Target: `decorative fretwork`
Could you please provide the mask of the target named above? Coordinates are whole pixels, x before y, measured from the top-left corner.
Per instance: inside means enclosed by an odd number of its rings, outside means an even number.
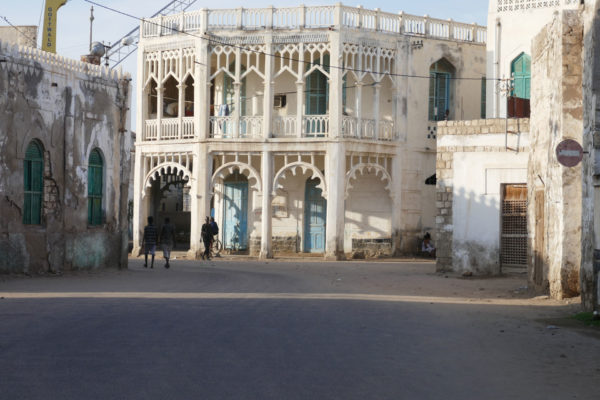
[[[344,43],[343,53],[344,67],[354,74],[358,81],[363,81],[366,76],[370,74],[375,82],[379,82],[386,74],[390,74],[394,72],[394,66],[395,50],[381,47],[371,46],[367,46],[360,44],[348,43]]]
[[[541,8],[545,8],[558,7],[562,5],[574,5],[579,2],[576,0],[498,0],[497,12],[501,12],[520,11]]]

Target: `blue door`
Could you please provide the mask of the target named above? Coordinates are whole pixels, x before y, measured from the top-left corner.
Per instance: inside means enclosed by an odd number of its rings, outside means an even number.
[[[236,250],[243,250],[247,249],[247,211],[248,189],[248,181],[244,182],[225,182],[223,230],[223,238],[224,248]]]
[[[319,179],[310,179],[306,181],[305,200],[305,218],[304,241],[304,251],[312,253],[321,253],[325,251],[325,233],[326,211],[326,201],[322,196],[322,190],[316,186],[320,183]]]

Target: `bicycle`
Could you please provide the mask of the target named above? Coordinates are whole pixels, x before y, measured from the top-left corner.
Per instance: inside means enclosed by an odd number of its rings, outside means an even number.
[[[219,239],[219,238],[215,236],[213,241],[211,243],[210,250],[209,248],[209,252],[211,259],[214,255],[216,257],[220,257],[220,253],[222,249],[222,243]],[[216,253],[214,252],[216,249]]]

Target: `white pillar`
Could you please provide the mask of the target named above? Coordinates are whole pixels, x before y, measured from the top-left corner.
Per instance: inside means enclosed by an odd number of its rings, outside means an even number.
[[[271,136],[272,128],[273,111],[274,83],[273,78],[274,72],[273,57],[269,56],[265,56],[265,74],[264,87],[263,110],[263,138],[267,139]],[[268,34],[265,38],[265,45],[267,54],[273,54],[272,41],[272,36]]]
[[[402,193],[402,159],[401,154],[397,154],[392,160],[392,169],[391,173],[392,179],[391,185],[392,215],[391,227],[392,235],[392,254],[397,255],[401,252],[402,237],[402,233],[404,230],[403,222],[401,197]]]
[[[303,134],[303,118],[304,102],[305,96],[304,89],[305,85],[303,81],[296,81],[297,95],[297,107],[296,114],[297,112],[296,128],[296,137],[301,138]]]
[[[362,114],[363,116],[362,101],[363,87],[364,85],[362,81],[361,82],[357,82],[356,87],[356,137],[361,139],[362,135]]]
[[[272,258],[272,215],[271,198],[273,174],[273,159],[270,151],[263,151],[262,156],[261,170],[262,180],[262,208],[261,239],[261,246],[259,258],[264,259]]]
[[[143,174],[142,155],[141,148],[137,147],[135,152],[134,175],[133,221],[133,247],[132,254],[137,256],[141,243],[141,232],[144,226],[143,215],[141,208],[144,202],[142,201],[143,185]]]
[[[374,102],[373,111],[375,124],[374,139],[377,140],[379,139],[380,113],[380,94],[381,84],[377,82],[374,86]]]
[[[178,138],[181,139],[183,134],[183,119],[185,112],[185,94],[186,86],[184,82],[181,82],[178,86]]]
[[[346,166],[345,147],[343,142],[333,142],[328,144],[326,159],[327,199],[326,243],[326,247],[325,258],[329,260],[341,260],[345,258],[344,253],[344,235],[345,213],[345,202],[344,198]]]
[[[329,95],[329,137],[342,137],[342,116],[343,112],[342,95],[343,86],[342,73],[342,69],[337,67],[343,65],[342,40],[339,32],[333,31],[330,34],[330,43],[331,47],[330,60],[330,64],[336,68],[329,68],[329,73],[330,77],[329,82],[330,86]],[[339,25],[341,20],[341,4],[335,4],[334,25]]]
[[[190,213],[190,249],[188,253],[188,258],[193,259],[197,259],[203,250],[201,242],[201,227],[206,217],[210,215],[210,201],[211,197],[210,186],[210,181],[212,177],[212,158],[208,153],[207,143],[201,143],[196,146],[193,162],[192,171],[193,178],[191,182],[190,199],[191,212]]]
[[[196,63],[194,85],[194,118],[196,127],[195,134],[200,140],[206,140],[209,136],[210,112],[210,67],[209,69],[210,61],[209,46],[207,40],[196,40],[196,46],[197,58],[200,63]],[[206,9],[201,9],[201,28],[200,32],[205,32],[208,25],[208,13]]]

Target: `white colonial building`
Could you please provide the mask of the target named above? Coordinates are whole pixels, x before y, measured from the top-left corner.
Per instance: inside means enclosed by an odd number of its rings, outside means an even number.
[[[214,215],[220,226],[220,235],[225,247],[270,257],[274,251],[323,253],[327,258],[338,259],[347,254],[373,256],[396,253],[414,253],[422,233],[436,230],[435,176],[436,119],[478,119],[485,110],[486,29],[477,25],[337,5],[333,6],[253,9],[203,10],[145,20],[141,28],[138,59],[137,124],[134,189],[134,247],[138,248],[147,215],[155,216],[159,225],[168,215],[194,258],[200,249],[200,227],[205,216]]]

